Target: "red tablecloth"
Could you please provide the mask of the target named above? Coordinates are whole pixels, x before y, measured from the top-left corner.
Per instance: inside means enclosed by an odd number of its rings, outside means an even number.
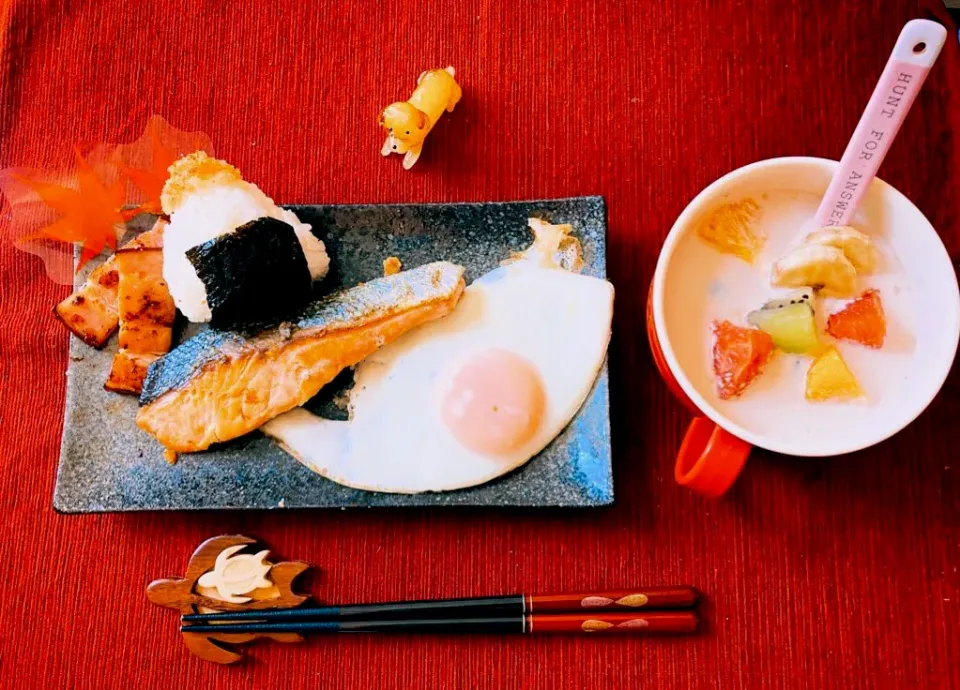
[[[0,523],[0,662],[3,687],[86,688],[257,687],[584,688],[656,687],[945,688],[960,684],[960,379],[954,374],[928,413],[893,440],[849,458],[822,461],[783,458],[757,451],[732,495],[719,502],[704,501],[673,484],[672,461],[688,416],[670,397],[653,368],[644,335],[644,299],[661,241],[686,202],[705,184],[737,166],[768,157],[802,153],[838,158],[904,21],[944,10],[939,2],[802,2],[513,2],[409,3],[276,1],[7,0],[0,3],[0,165],[54,166],[72,140],[132,141],[155,112],[182,128],[209,132],[219,152],[281,202],[483,201],[602,193],[609,203],[609,272],[618,294],[611,362],[617,505],[588,511],[424,510],[63,516],[50,507],[62,424],[67,337],[49,311],[65,291],[47,280],[38,261],[5,243],[0,249]],[[149,605],[142,592],[151,578],[180,574],[193,547],[210,535],[235,532],[258,535],[284,556],[314,561],[325,570],[311,585],[320,596],[337,601],[599,588],[634,583],[693,583],[708,593],[706,633],[692,639],[413,638],[354,636],[318,639],[297,647],[260,645],[247,665],[223,668],[190,657],[178,638],[174,613]],[[881,174],[915,201],[940,231],[953,257],[960,253],[958,161],[960,50],[952,34]],[[454,64],[465,91],[462,106],[433,133],[414,172],[379,156],[378,108],[408,92],[421,69]]]

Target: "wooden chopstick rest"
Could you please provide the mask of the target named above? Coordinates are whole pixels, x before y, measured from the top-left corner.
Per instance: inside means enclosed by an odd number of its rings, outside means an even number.
[[[287,609],[298,606],[307,600],[310,596],[294,594],[292,587],[294,580],[311,566],[303,562],[270,562],[267,558],[270,552],[262,550],[254,554],[242,553],[257,541],[242,535],[224,535],[209,539],[201,544],[190,557],[184,577],[156,580],[147,587],[147,599],[158,605],[179,610],[183,614]],[[295,632],[274,632],[237,634],[208,632],[204,633],[183,631],[184,643],[191,652],[202,659],[222,664],[231,664],[244,657],[234,646],[258,639],[270,639],[280,642],[298,642],[304,638]]]

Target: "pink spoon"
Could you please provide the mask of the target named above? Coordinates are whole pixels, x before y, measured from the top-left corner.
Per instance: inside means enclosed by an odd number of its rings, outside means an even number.
[[[907,23],[900,34],[884,70],[848,145],[815,216],[818,226],[839,226],[848,225],[869,185],[876,174],[939,53],[947,36],[946,28],[936,22],[917,19]]]

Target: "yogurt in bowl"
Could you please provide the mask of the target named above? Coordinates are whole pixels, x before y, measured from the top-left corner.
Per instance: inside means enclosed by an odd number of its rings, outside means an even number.
[[[656,269],[649,301],[648,330],[658,365],[673,390],[704,416],[692,426],[678,460],[677,480],[713,494],[722,493],[736,477],[751,445],[797,456],[830,456],[862,449],[890,437],[917,417],[936,396],[951,367],[960,337],[960,294],[953,265],[937,233],[919,210],[897,190],[878,179],[872,182],[851,224],[871,238],[879,254],[878,268],[869,276],[858,276],[857,294],[870,287],[880,292],[887,323],[886,340],[879,350],[821,335],[824,344],[835,344],[865,394],[856,400],[811,402],[803,395],[812,357],[778,352],[768,361],[761,375],[738,397],[724,400],[718,394],[713,367],[711,322],[726,320],[747,327],[746,314],[789,291],[771,286],[771,266],[818,228],[813,217],[838,164],[825,159],[797,157],[762,161],[737,170],[716,181],[695,198],[676,221],[665,242]],[[720,252],[695,232],[706,216],[722,205],[746,201],[754,211],[751,225],[766,237],[753,262]],[[823,334],[827,316],[841,309],[850,300],[818,297],[815,304],[819,332]],[[700,475],[712,477],[708,487],[697,486]]]

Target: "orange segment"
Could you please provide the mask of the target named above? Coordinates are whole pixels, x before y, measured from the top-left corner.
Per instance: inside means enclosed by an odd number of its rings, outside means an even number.
[[[764,237],[752,228],[752,223],[759,209],[757,202],[750,197],[738,202],[724,204],[711,211],[697,227],[696,232],[701,238],[721,252],[734,255],[749,263],[753,262],[763,246]]]
[[[721,399],[729,399],[739,396],[762,371],[774,349],[774,342],[770,335],[757,329],[739,327],[725,320],[721,322],[713,321],[712,328],[715,338],[713,350],[713,367],[716,378],[717,390]]]
[[[882,348],[886,333],[886,322],[879,291],[871,289],[842,309],[828,318],[827,333],[838,339],[854,341],[875,349]]]

